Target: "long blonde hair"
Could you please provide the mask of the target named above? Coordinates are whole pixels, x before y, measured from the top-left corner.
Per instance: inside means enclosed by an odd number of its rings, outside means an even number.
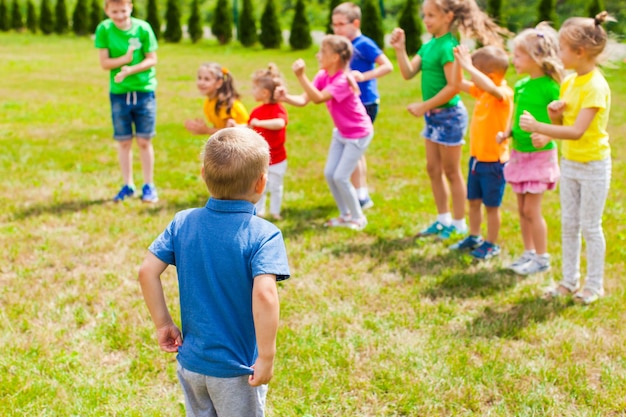
[[[520,47],[525,50],[528,54],[541,68],[546,75],[560,83],[563,77],[563,65],[559,57],[559,48],[557,32],[546,22],[541,22],[534,28],[529,28],[522,31],[514,38],[513,43],[514,47]]]

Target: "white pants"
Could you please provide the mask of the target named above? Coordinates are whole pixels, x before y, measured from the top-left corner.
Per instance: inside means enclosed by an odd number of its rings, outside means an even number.
[[[284,189],[284,178],[287,167],[287,160],[269,166],[268,173],[268,182],[261,198],[256,204],[257,215],[265,215],[266,196],[269,191],[270,194],[270,208],[269,213],[275,216],[279,216],[280,214]]]
[[[602,217],[611,179],[611,157],[603,160],[584,163],[574,162],[563,158],[561,162],[560,196],[561,202],[562,230],[562,269],[563,277],[560,284],[573,291],[579,287],[580,275],[581,231],[586,243],[587,255],[587,277],[584,284],[585,288],[600,295],[603,295],[603,281],[606,244],[602,227]]]

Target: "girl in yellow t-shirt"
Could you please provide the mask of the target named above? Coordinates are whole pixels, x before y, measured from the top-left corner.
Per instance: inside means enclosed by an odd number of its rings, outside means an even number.
[[[235,88],[233,77],[227,69],[216,63],[205,63],[200,66],[198,71],[196,83],[199,92],[206,97],[204,103],[203,108],[206,118],[214,127],[209,127],[203,119],[185,120],[185,128],[190,132],[194,134],[212,134],[221,129],[228,127],[234,127],[238,125],[247,125],[249,117],[248,113],[246,109],[239,99],[239,95]]]
[[[540,123],[531,114],[523,114],[520,118],[520,127],[532,133],[533,144],[537,147],[543,146],[546,135],[563,141],[561,167],[561,184],[560,188],[562,221],[562,281],[548,289],[547,296],[558,296],[575,294],[575,300],[589,305],[604,294],[603,281],[606,244],[602,227],[602,216],[610,184],[611,172],[610,148],[607,127],[610,108],[610,88],[597,67],[597,61],[607,42],[607,35],[601,24],[610,18],[606,11],[593,18],[574,17],[565,21],[559,32],[560,56],[565,68],[575,71],[563,81],[560,90],[560,99],[549,104],[548,111],[552,124]],[[579,291],[580,273],[581,231],[587,245],[587,276],[583,289]]]

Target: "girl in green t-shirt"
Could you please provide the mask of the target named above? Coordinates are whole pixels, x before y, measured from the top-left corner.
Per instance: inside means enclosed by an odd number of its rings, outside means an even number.
[[[417,237],[434,236],[440,239],[448,238],[452,234],[467,234],[465,218],[466,187],[460,164],[468,118],[467,112],[458,95],[460,90],[454,76],[453,65],[454,59],[453,48],[458,45],[458,31],[467,36],[476,38],[483,44],[503,45],[501,35],[509,32],[494,23],[478,6],[474,0],[469,0],[461,2],[453,0],[425,0],[422,7],[424,24],[432,37],[410,60],[407,54],[404,31],[397,27],[391,34],[391,44],[395,51],[402,76],[407,80],[422,72],[422,101],[409,104],[407,109],[414,117],[425,117],[426,126],[422,134],[425,138],[426,154],[426,169],[430,178],[432,192],[438,212],[437,218],[430,226],[418,233]],[[450,196],[452,201],[452,213],[450,213],[449,202]]]

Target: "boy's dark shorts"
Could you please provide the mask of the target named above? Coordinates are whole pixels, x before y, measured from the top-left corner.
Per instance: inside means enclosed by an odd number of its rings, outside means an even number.
[[[467,196],[468,200],[482,199],[484,205],[488,207],[499,207],[502,202],[506,183],[503,172],[505,164],[498,162],[478,162],[475,157],[471,157],[469,163],[469,169],[467,185]]]

